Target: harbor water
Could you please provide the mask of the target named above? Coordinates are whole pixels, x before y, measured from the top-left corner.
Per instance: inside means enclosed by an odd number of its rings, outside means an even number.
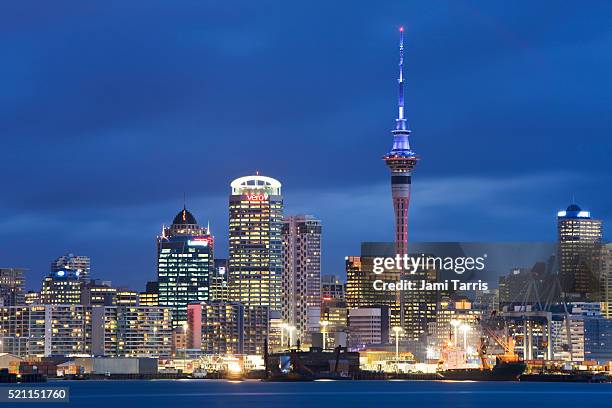
[[[426,381],[326,381],[283,383],[270,383],[253,380],[236,382],[224,380],[179,380],[123,381],[107,380],[97,381],[88,380],[84,381],[51,381],[43,385],[50,387],[70,387],[70,403],[46,403],[42,406],[103,408],[136,407],[156,408],[163,407],[218,407],[222,408],[245,407],[259,408],[284,407],[340,408],[347,407],[368,407],[375,408],[405,406],[420,407],[479,407],[510,408],[535,406],[560,408],[571,407],[608,407],[612,398],[612,384],[568,383],[474,382]],[[17,406],[41,406],[40,404],[21,403]]]

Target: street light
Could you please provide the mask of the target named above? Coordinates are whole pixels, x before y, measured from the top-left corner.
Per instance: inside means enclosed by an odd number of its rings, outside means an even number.
[[[281,323],[280,327],[281,329],[281,339],[280,344],[281,342],[281,351],[283,350],[284,346],[284,331],[288,328],[288,324],[286,323]]]
[[[464,344],[464,350],[467,350],[467,333],[470,329],[470,326],[466,324],[462,324],[460,327],[461,331],[463,332]]]
[[[392,328],[392,329],[395,333],[396,340],[395,344],[396,352],[396,362],[399,361],[399,337],[400,333],[404,330],[401,327],[397,326],[395,327]]]
[[[462,323],[458,320],[451,320],[450,323],[451,325],[454,329],[454,344],[456,348],[457,346],[458,328],[461,324]]]
[[[325,350],[326,348],[326,337],[327,333],[326,329],[329,324],[329,321],[320,321],[320,325],[322,326],[322,330],[323,338],[322,349]]]
[[[291,325],[288,325],[287,328],[289,335],[289,348],[290,350],[293,343],[293,333],[296,329],[296,327]]]

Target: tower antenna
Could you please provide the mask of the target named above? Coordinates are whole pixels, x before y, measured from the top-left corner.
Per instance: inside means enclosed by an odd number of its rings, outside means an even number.
[[[398,117],[396,121],[396,130],[407,130],[407,126],[405,117],[404,96],[404,76],[403,72],[404,50],[404,29],[402,25],[399,29],[400,34],[399,51],[399,66],[398,89]]]

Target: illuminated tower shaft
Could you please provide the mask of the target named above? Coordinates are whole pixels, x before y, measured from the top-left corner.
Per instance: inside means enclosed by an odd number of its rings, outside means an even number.
[[[411,150],[409,142],[409,136],[410,132],[405,118],[404,101],[403,51],[403,26],[400,30],[400,40],[399,49],[400,53],[398,86],[399,84],[398,99],[398,115],[395,128],[392,132],[393,136],[393,146],[391,151],[383,157],[391,172],[392,198],[395,216],[395,240],[397,253],[403,255],[408,253],[408,211],[410,198],[411,178],[412,171],[419,159],[415,152]]]

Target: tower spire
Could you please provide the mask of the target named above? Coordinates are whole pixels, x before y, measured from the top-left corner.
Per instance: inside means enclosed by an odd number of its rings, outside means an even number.
[[[396,130],[404,131],[408,130],[407,127],[404,109],[404,76],[403,71],[404,49],[404,29],[402,25],[399,29],[400,36],[399,47],[399,67],[398,90],[398,117],[396,120]]]

